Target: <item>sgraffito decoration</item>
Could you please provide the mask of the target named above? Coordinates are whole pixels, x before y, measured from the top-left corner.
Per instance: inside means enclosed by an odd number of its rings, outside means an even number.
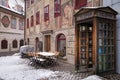
[[[6,16],[3,16],[1,21],[3,25],[3,26],[7,28],[9,26],[10,22],[9,18],[7,17],[9,16],[4,15]]]
[[[71,0],[62,5],[62,25],[72,26],[73,24],[73,0]]]

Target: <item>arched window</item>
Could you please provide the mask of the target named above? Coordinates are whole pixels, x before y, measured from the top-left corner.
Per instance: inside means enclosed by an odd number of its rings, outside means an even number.
[[[17,45],[17,40],[13,40],[12,45],[13,48],[17,48],[18,44]]]
[[[1,49],[7,49],[8,47],[8,41],[6,40],[2,40],[1,43]]]
[[[61,33],[62,34],[58,34],[56,37],[57,41],[57,51],[60,52],[60,57],[62,57],[66,56],[66,39],[65,35]]]
[[[21,39],[20,42],[20,46],[23,46],[24,44],[24,40]]]

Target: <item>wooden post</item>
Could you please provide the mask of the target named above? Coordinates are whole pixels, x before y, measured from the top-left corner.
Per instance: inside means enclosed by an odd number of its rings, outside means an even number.
[[[92,35],[93,42],[93,46],[92,50],[93,50],[92,56],[93,60],[93,65],[94,71],[96,74],[97,66],[97,19],[98,18],[94,17],[93,22],[93,37]]]
[[[79,28],[76,23],[75,28],[75,70],[78,71],[79,69],[80,60],[78,59],[80,59],[79,54]]]

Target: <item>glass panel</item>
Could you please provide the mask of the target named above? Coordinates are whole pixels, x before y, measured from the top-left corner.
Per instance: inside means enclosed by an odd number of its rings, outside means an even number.
[[[89,54],[89,57],[92,57],[92,52],[87,53]]]
[[[102,72],[102,64],[100,62],[99,67],[99,72]]]
[[[99,26],[98,33],[99,31],[98,36],[99,36],[98,39],[99,40],[98,43],[99,44],[98,47],[98,63],[99,67],[98,65],[99,69],[98,68],[99,72],[108,71],[106,70],[111,70],[112,67],[114,67],[114,35],[113,24],[108,22],[101,22],[100,21]]]
[[[104,47],[104,54],[106,54],[106,47]]]
[[[88,35],[88,37],[92,37],[92,32],[89,32]]]
[[[103,51],[101,46],[100,48],[99,46],[99,54],[102,54],[102,50]]]
[[[88,51],[92,51],[92,46],[89,46]]]
[[[103,35],[103,31],[101,29],[99,32],[99,37],[100,39]]]
[[[81,45],[86,45],[86,40],[82,39],[81,41]]]
[[[99,55],[99,62],[102,62],[102,55]]]
[[[86,60],[85,59],[81,59],[81,65],[86,65]]]
[[[102,46],[102,39],[99,39],[99,46]]]
[[[84,27],[83,25],[81,28],[81,31],[85,31],[86,29],[85,25]]]
[[[89,27],[89,31],[92,31],[92,27]]]
[[[83,45],[81,48],[82,53],[83,52],[87,51],[86,50],[86,49]]]
[[[89,39],[88,44],[91,45],[92,45],[92,39]]]
[[[81,38],[85,38],[86,36],[86,32],[82,32],[81,34]]]
[[[81,53],[81,58],[85,59],[86,57],[85,53]]]
[[[104,39],[104,45],[106,45],[106,39]]]

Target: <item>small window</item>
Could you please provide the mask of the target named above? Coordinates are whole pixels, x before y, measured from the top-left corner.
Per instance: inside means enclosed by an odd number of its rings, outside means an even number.
[[[87,4],[87,0],[75,0],[75,9],[78,9],[86,5]]]
[[[17,40],[13,40],[12,45],[13,48],[17,48],[18,44],[17,45]]]
[[[34,0],[31,0],[31,4],[35,3],[34,2]]]
[[[48,4],[45,8],[44,6],[44,20],[45,22],[49,20],[49,5]]]
[[[37,26],[40,22],[40,14],[39,10],[36,14],[36,24]]]
[[[26,8],[29,8],[30,4],[30,0],[26,0]]]
[[[1,43],[1,49],[7,49],[8,47],[8,41],[6,40],[2,40]]]
[[[20,46],[23,46],[24,44],[24,40],[21,39],[20,42]]]
[[[29,28],[29,17],[27,20],[27,28]]]
[[[20,19],[19,22],[19,29],[22,30],[24,29],[24,20]]]
[[[17,21],[15,17],[12,17],[11,20],[11,28],[16,29],[16,25]]]
[[[54,17],[60,16],[61,12],[61,0],[54,0],[54,7],[55,5],[54,10]]]
[[[31,19],[31,27],[35,26],[34,25],[34,18],[32,14]]]

